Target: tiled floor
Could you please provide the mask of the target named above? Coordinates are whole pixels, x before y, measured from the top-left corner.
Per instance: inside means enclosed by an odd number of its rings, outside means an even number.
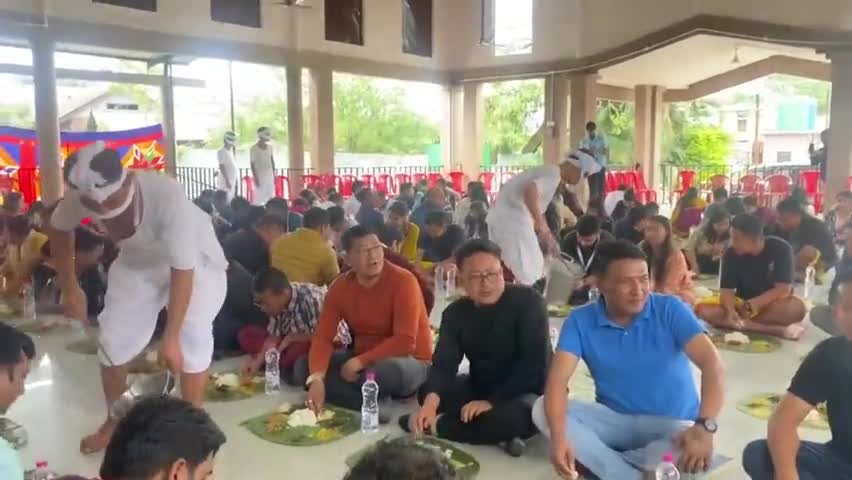
[[[63,348],[70,340],[71,332],[56,332],[37,338],[40,359],[29,379],[27,393],[9,412],[10,418],[25,425],[30,435],[29,445],[20,452],[26,465],[34,465],[37,460],[48,460],[52,469],[65,473],[96,475],[101,456],[84,457],[77,452],[79,439],[98,425],[103,415],[102,396],[95,357],[70,353]],[[272,408],[283,401],[298,402],[302,398],[299,392],[290,389],[280,398],[261,397],[241,402],[209,405],[209,410],[228,436],[228,443],[220,453],[216,473],[218,479],[304,478],[322,480],[341,479],[346,469],[344,463],[346,457],[376,439],[357,434],[336,443],[314,448],[288,448],[267,443],[254,437],[240,426],[240,422]],[[727,398],[716,443],[719,452],[735,459],[712,477],[727,480],[737,480],[746,478],[739,465],[740,453],[747,441],[765,435],[766,422],[743,415],[736,410],[736,402],[751,393],[783,391],[801,359],[825,335],[812,327],[800,343],[785,342],[779,351],[765,356],[722,352],[727,369]],[[549,465],[546,440],[538,438],[531,442],[529,453],[520,459],[510,458],[496,448],[464,447],[478,458],[482,466],[480,479],[521,478],[528,480],[548,480],[557,478]],[[825,440],[829,432],[802,430],[803,438]],[[237,358],[216,364],[216,369],[231,369],[240,362]],[[383,429],[382,433],[399,434],[395,422]],[[414,405],[394,405],[399,412],[413,409]],[[562,322],[554,319],[555,326]]]

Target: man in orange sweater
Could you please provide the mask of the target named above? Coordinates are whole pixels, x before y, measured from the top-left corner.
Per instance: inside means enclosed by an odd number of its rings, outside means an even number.
[[[309,375],[305,383],[308,388],[306,405],[317,412],[322,411],[325,401],[349,409],[358,410],[361,406],[361,387],[368,371],[375,373],[381,397],[403,398],[415,394],[427,378],[432,352],[432,342],[429,320],[417,279],[409,272],[384,260],[383,247],[376,234],[361,226],[355,226],[345,232],[341,242],[352,270],[340,276],[329,288],[312,342],[308,362]],[[333,344],[340,322],[345,319],[354,340],[348,350],[335,352]]]

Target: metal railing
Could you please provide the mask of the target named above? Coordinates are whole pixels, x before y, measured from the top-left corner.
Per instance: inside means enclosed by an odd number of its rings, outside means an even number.
[[[665,163],[661,165],[661,188],[662,198],[667,200],[680,189],[680,172],[689,170],[695,172],[695,177],[692,186],[706,192],[712,189],[711,179],[715,176],[720,175],[727,176],[726,188],[732,193],[741,193],[744,189],[743,177],[754,175],[760,179],[765,179],[773,175],[786,175],[792,179],[792,185],[801,185],[800,176],[801,172],[815,169],[809,165],[772,166],[758,165],[677,165]]]

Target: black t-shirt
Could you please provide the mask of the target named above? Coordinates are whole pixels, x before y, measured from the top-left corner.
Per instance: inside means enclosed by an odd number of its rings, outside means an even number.
[[[245,228],[230,235],[223,241],[223,249],[225,254],[228,259],[238,262],[252,275],[256,274],[260,269],[269,266],[269,247],[266,243],[257,233],[253,228]]]
[[[594,253],[602,242],[614,241],[614,237],[611,233],[602,230],[598,241],[594,246],[586,248],[579,246],[578,239],[578,235],[576,231],[572,232],[566,236],[561,245],[561,250],[585,268],[587,274],[595,269],[595,265],[599,262],[599,257]],[[591,258],[591,264],[589,264]]]
[[[832,337],[817,345],[805,359],[794,376],[788,391],[813,406],[826,402],[832,439],[829,444],[839,456],[852,464],[849,455],[852,451],[852,341],[845,337]]]
[[[616,239],[623,240],[627,240],[635,244],[639,244],[644,238],[643,232],[636,229],[633,224],[628,218],[624,218],[616,223],[614,232]]]
[[[790,233],[789,237],[789,241],[795,252],[806,246],[811,246],[820,251],[821,256],[821,260],[826,270],[832,267],[837,261],[837,252],[832,235],[826,223],[819,219],[809,215],[803,215],[801,223],[798,229]]]
[[[452,256],[454,252],[465,240],[465,233],[461,226],[454,224],[448,226],[446,232],[440,237],[436,238],[432,238],[425,234],[421,234],[419,248],[423,250],[423,260],[430,262],[440,262],[445,260]]]
[[[748,300],[758,296],[775,287],[776,284],[793,284],[794,270],[793,252],[791,246],[785,240],[772,236],[767,236],[765,241],[763,250],[757,255],[737,255],[733,248],[728,248],[724,255],[722,263],[722,270],[721,289],[734,289],[738,297]]]

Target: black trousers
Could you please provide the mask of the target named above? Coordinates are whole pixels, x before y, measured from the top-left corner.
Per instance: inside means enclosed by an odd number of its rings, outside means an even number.
[[[599,197],[603,197],[605,194],[606,172],[606,168],[601,168],[600,172],[587,176],[589,188],[589,200]]]
[[[484,399],[474,393],[467,376],[460,376],[443,391],[437,392],[441,399],[438,413],[441,415],[437,423],[437,435],[441,438],[452,441],[476,445],[494,445],[517,438],[526,439],[538,434],[532,419],[531,411],[537,395],[531,394],[494,405],[493,409],[479,416],[469,423],[462,423],[461,418],[461,409],[471,401]],[[425,392],[421,392],[419,398],[421,405],[425,397]]]

